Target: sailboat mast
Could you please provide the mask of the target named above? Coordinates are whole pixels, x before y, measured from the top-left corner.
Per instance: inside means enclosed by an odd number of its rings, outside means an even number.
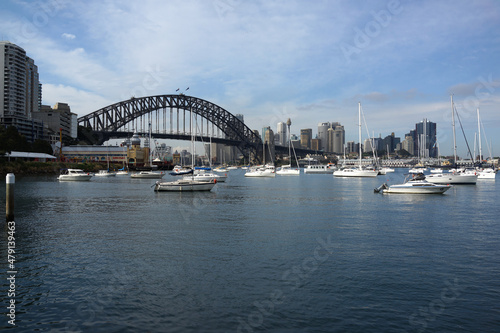
[[[482,155],[481,138],[480,117],[479,112],[479,108],[477,108],[477,113],[478,127],[478,131],[479,155],[479,161],[481,164],[482,159]]]
[[[453,137],[454,155],[454,163],[456,167],[457,161],[457,148],[456,141],[455,124],[455,120],[454,113],[455,115],[453,100],[453,95],[451,95],[451,101],[452,117],[452,121]]]
[[[362,164],[362,157],[361,140],[361,105],[359,101],[358,103],[358,113],[359,125],[358,123],[359,129],[358,133],[359,141],[359,167],[361,170]]]

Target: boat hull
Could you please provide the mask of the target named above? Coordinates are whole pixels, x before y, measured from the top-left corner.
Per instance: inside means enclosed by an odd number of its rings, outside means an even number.
[[[441,194],[446,192],[452,186],[446,185],[422,186],[413,186],[397,185],[393,185],[386,189],[382,190],[382,193],[391,194]]]
[[[60,181],[89,181],[92,177],[92,175],[82,175],[78,176],[66,175],[62,175],[58,177],[59,182]]]
[[[447,173],[443,174],[434,174],[427,176],[427,180],[432,183],[439,184],[476,184],[478,176],[471,174],[460,174]]]
[[[203,182],[201,181],[188,181],[178,180],[180,181],[166,182],[156,182],[154,190],[157,191],[186,192],[203,191],[210,191],[215,186],[216,182],[212,181]]]
[[[140,173],[133,174],[130,176],[131,178],[150,179],[160,179],[166,174],[162,173],[144,173],[140,172]]]
[[[275,177],[275,173],[271,171],[262,171],[256,170],[258,171],[250,171],[245,173],[244,176],[247,177]]]
[[[374,170],[368,170],[350,169],[346,169],[344,170],[338,170],[333,173],[333,176],[338,177],[375,177],[378,175],[378,171]]]

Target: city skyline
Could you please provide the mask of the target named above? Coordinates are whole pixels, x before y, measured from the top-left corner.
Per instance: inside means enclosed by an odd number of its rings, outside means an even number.
[[[144,2],[92,1],[83,3],[52,0],[34,3],[6,1],[0,14],[0,38],[21,46],[37,64],[43,89],[43,105],[67,103],[79,117],[105,106],[131,97],[184,92],[213,102],[234,114],[243,114],[247,125],[254,130],[292,119],[292,133],[300,134],[300,129],[313,128],[324,119],[333,119],[344,126],[346,141],[357,141],[357,102],[361,102],[370,133],[386,135],[393,132],[402,139],[412,125],[426,118],[437,123],[439,147],[443,155],[453,154],[450,96],[452,92],[469,142],[473,142],[477,128],[476,107],[480,109],[486,140],[493,145],[493,155],[499,155],[500,127],[500,79],[495,71],[499,47],[500,3],[490,0],[472,2],[434,1],[409,2],[392,0],[387,2],[340,1],[319,3],[260,1],[248,3],[240,1]],[[459,128],[457,128],[458,155],[466,156],[466,146]]]

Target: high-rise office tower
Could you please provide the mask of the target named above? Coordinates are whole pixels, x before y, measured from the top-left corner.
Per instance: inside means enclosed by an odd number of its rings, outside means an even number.
[[[5,41],[0,41],[0,123],[4,126],[15,126],[21,134],[25,135],[27,139],[32,141],[43,137],[43,122],[32,118],[32,112],[39,112],[41,105],[41,85],[39,82],[38,69],[33,60],[27,56],[25,50],[15,44]]]
[[[278,141],[281,146],[286,146],[288,145],[287,141],[288,141],[287,131],[287,127],[286,123],[282,122],[279,122],[277,125],[277,134],[279,138],[279,141]]]

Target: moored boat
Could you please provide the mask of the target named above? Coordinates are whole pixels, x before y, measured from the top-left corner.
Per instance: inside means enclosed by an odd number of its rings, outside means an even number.
[[[380,187],[374,190],[377,192],[387,194],[392,194],[390,193],[399,194],[442,194],[452,187],[452,185],[444,185],[432,183],[426,180],[426,176],[422,173],[416,175],[412,175],[412,178],[407,177],[407,178],[403,184],[388,185],[384,184]]]
[[[84,170],[78,169],[63,169],[58,177],[58,180],[63,181],[86,181],[90,180],[93,176],[93,174],[82,171]]]
[[[133,174],[129,177],[134,178],[153,179],[160,179],[166,174],[162,172],[148,171],[142,171]]]

